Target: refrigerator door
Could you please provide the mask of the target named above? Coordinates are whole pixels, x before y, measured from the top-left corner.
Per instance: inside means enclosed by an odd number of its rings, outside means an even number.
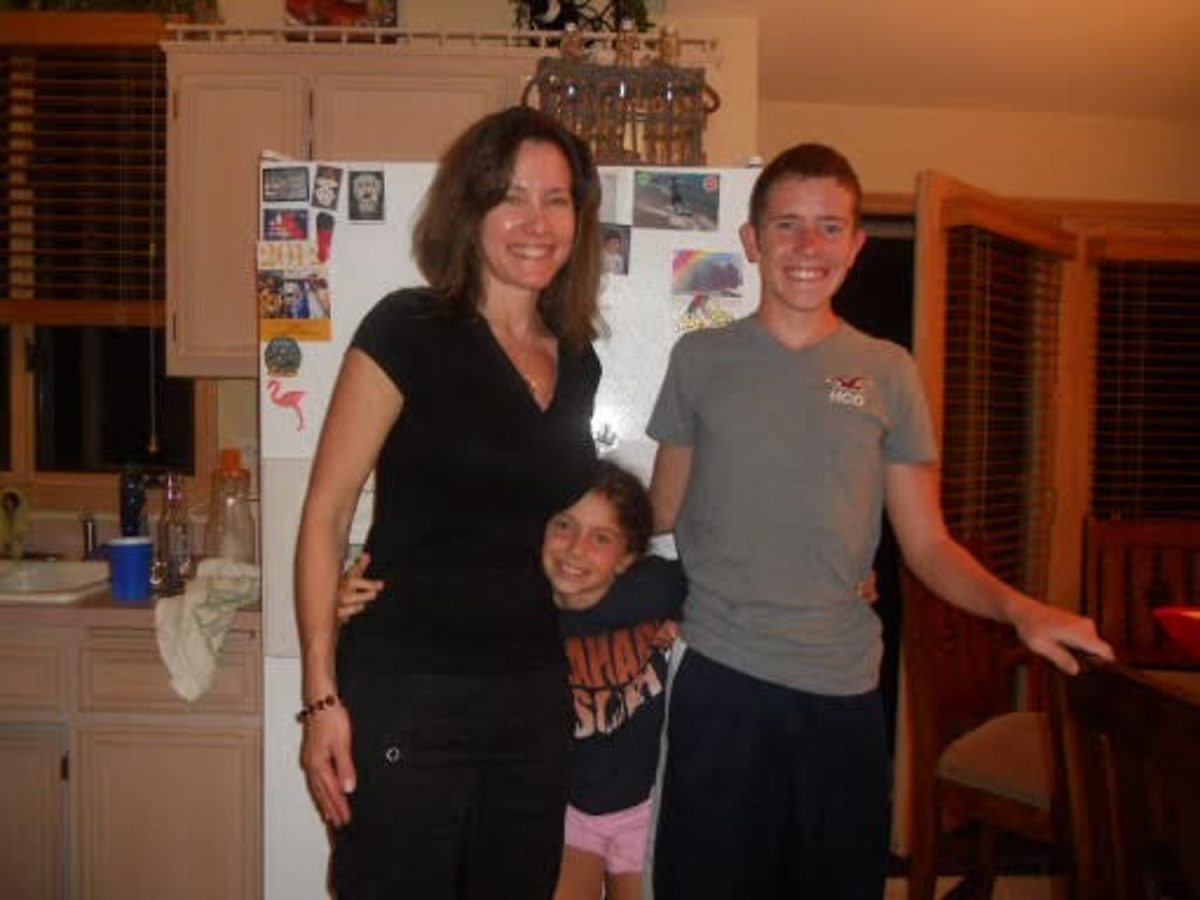
[[[627,272],[606,274],[599,307],[608,332],[594,343],[604,368],[592,424],[599,451],[649,479],[656,445],[644,433],[665,372],[671,347],[682,333],[696,328],[717,326],[751,313],[758,305],[758,282],[745,257],[737,230],[746,218],[750,192],[757,169],[650,170],[602,167],[602,231],[609,239],[618,234],[627,254]]]

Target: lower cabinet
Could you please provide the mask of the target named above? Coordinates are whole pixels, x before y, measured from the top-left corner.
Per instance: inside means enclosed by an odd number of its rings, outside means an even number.
[[[52,900],[66,896],[65,881],[66,792],[63,771],[65,733],[62,725],[46,724],[0,723],[0,829],[0,877],[4,896],[18,898],[42,898]]]
[[[170,898],[177,900],[257,897],[261,891],[258,843],[260,839],[260,734],[239,729],[119,727],[86,727],[76,735],[74,784],[78,822],[79,889],[76,895],[87,900]]]
[[[208,693],[189,704],[173,693],[151,627],[70,626],[23,631],[0,611],[0,773],[0,897],[82,900],[253,900],[262,896],[261,645],[257,626],[233,628],[226,636],[220,665]]]

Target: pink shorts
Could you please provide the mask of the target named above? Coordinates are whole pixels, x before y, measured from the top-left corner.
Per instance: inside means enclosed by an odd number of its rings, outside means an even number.
[[[604,815],[589,815],[570,805],[566,807],[565,826],[565,845],[597,855],[604,859],[606,871],[613,874],[640,872],[643,866],[652,811],[651,799],[633,807]]]

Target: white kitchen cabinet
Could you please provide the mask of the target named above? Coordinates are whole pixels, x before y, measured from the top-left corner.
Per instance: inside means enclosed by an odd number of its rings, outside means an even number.
[[[0,811],[0,894],[6,897],[148,900],[252,900],[262,893],[262,655],[258,612],[240,612],[228,633],[210,690],[190,704],[174,693],[158,652],[151,607],[117,608],[100,601],[81,607],[0,606]]]
[[[261,65],[241,54],[217,66],[209,56],[169,57],[170,119],[168,130],[167,240],[167,364],[169,374],[179,376],[253,376],[257,335],[253,284],[259,155],[264,149],[295,157],[303,152],[301,78],[286,67]]]
[[[0,629],[0,720],[0,846],[0,870],[5,896],[49,898],[66,897],[65,876],[67,824],[64,761],[66,750],[65,716],[69,708],[68,650],[56,631],[32,627],[20,631],[10,628]]]
[[[132,898],[186,900],[251,900],[261,894],[260,740],[258,732],[243,728],[131,726],[82,727],[76,737],[77,804],[80,811],[78,896],[84,900],[128,900]]]
[[[0,868],[5,896],[56,899],[65,896],[63,851],[65,843],[65,783],[63,778],[64,730],[60,724],[0,723],[0,810]]]

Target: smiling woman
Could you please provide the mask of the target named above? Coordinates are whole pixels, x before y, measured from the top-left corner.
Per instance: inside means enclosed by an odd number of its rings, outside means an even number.
[[[351,337],[323,424],[296,543],[296,602],[303,671],[301,758],[310,793],[333,832],[332,881],[340,898],[375,896],[490,896],[499,884],[505,896],[549,899],[561,853],[567,746],[564,664],[549,587],[536,561],[545,520],[585,491],[595,457],[589,424],[600,372],[593,346],[600,265],[598,230],[599,178],[587,147],[541,111],[516,106],[484,117],[459,136],[442,157],[413,231],[412,251],[428,287],[397,289],[374,305]],[[364,575],[383,584],[370,609],[338,629],[335,612],[339,564],[346,552],[346,526],[369,473],[376,475],[373,517],[364,549],[371,559]]]

